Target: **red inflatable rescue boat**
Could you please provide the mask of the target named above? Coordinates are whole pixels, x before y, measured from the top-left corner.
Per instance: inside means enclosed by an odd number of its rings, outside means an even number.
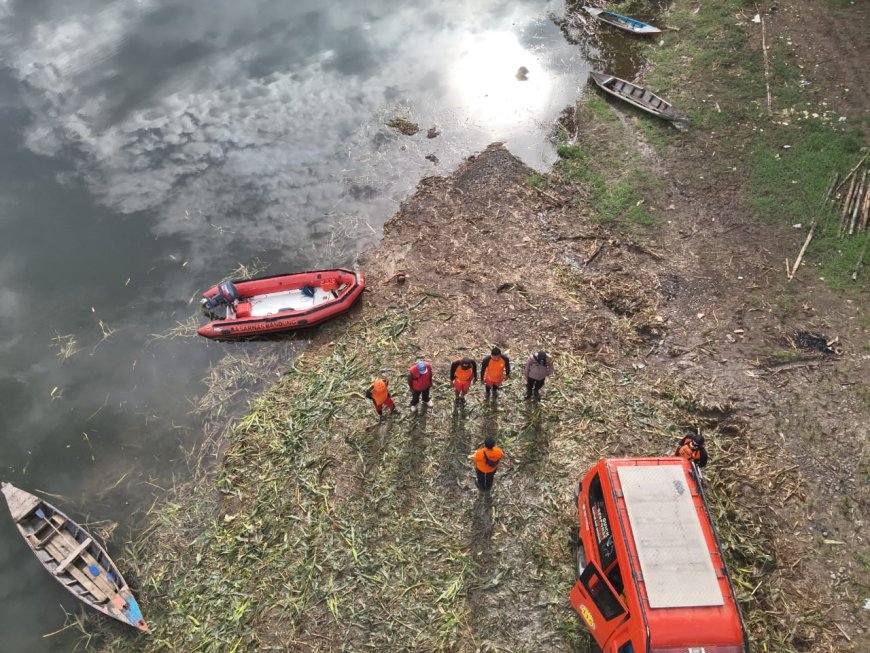
[[[345,269],[334,269],[263,277],[237,281],[225,281],[207,290],[201,301],[202,311],[214,321],[198,329],[200,335],[211,338],[224,339],[293,330],[313,326],[346,312],[358,301],[365,287],[363,274]]]

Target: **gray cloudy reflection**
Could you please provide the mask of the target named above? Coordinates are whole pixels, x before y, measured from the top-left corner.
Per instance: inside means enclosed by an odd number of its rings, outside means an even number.
[[[2,59],[27,86],[27,103],[33,119],[26,132],[26,147],[45,156],[76,156],[76,172],[100,202],[121,213],[152,211],[157,233],[186,235],[194,244],[205,234],[247,248],[291,244],[327,214],[382,213],[434,166],[423,157],[432,152],[441,160],[436,172],[446,172],[468,153],[501,139],[530,164],[542,168],[552,156],[541,138],[560,108],[571,101],[585,72],[570,46],[553,47],[559,36],[541,2],[273,2],[140,0],[136,2],[14,2],[3,0]],[[424,129],[437,124],[440,140],[402,137],[382,126],[386,118],[404,112]],[[520,65],[531,71],[524,83],[514,77]],[[548,11],[561,11],[561,3],[548,3]],[[194,264],[209,263],[200,251]],[[361,197],[372,207],[359,208]]]

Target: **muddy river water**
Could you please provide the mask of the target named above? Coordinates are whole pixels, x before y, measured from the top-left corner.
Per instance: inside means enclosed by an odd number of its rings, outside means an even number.
[[[47,497],[72,516],[102,529],[117,524],[108,547],[124,570],[123,540],[136,536],[136,525],[153,500],[187,472],[187,457],[205,438],[204,421],[218,410],[198,408],[208,386],[204,379],[220,370],[227,356],[289,358],[305,339],[222,344],[189,336],[199,293],[242,264],[276,272],[353,264],[356,254],[379,239],[382,225],[423,176],[449,173],[467,156],[498,140],[531,166],[544,171],[556,157],[549,136],[558,115],[579,94],[597,53],[613,50],[607,39],[580,47],[578,37],[592,29],[560,0],[406,2],[314,0],[0,0],[0,391],[0,478]],[[71,632],[43,637],[64,625],[64,610],[78,610],[78,604],[47,575],[21,541],[3,507],[0,522],[0,651],[14,653],[72,650]],[[404,136],[384,123],[402,115],[421,126],[417,135]]]

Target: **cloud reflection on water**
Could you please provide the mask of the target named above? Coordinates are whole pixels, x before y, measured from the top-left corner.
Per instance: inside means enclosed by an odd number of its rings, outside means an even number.
[[[101,202],[123,213],[146,211],[155,215],[157,233],[184,235],[194,242],[207,235],[211,244],[243,241],[245,249],[289,246],[314,230],[325,213],[387,213],[419,177],[433,169],[424,154],[434,151],[447,169],[492,140],[512,141],[529,133],[528,121],[549,121],[574,93],[578,71],[554,64],[553,52],[522,41],[531,31],[557,31],[541,15],[540,3],[462,2],[399,4],[382,2],[355,9],[344,3],[139,0],[136,4],[85,2],[45,3],[52,9],[30,12],[26,4],[7,4],[0,45],[3,57],[29,89],[28,100],[33,119],[25,135],[29,149],[48,156],[73,156],[82,179]],[[387,112],[404,108],[423,126],[438,123],[443,135],[438,142],[396,137],[382,125]],[[519,82],[514,76],[519,65],[530,69],[529,81]]]

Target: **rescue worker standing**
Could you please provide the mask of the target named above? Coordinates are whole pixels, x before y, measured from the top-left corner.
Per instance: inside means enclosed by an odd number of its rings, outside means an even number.
[[[412,392],[412,398],[410,404],[411,412],[416,412],[418,404],[422,396],[423,403],[430,407],[434,404],[430,399],[430,389],[432,385],[432,368],[430,363],[426,360],[420,359],[415,364],[410,367],[407,378],[409,386]]]
[[[386,421],[386,417],[383,413],[383,406],[390,408],[392,415],[399,412],[394,403],[389,393],[388,386],[388,382],[382,378],[378,378],[369,387],[365,393],[365,397],[373,402],[375,411],[379,416],[381,424]]]
[[[466,357],[460,357],[453,361],[450,370],[450,380],[453,386],[456,396],[455,403],[460,404],[464,404],[466,400],[465,397],[471,386],[477,379],[477,364],[473,359]]]
[[[496,471],[500,462],[504,456],[503,450],[497,446],[495,438],[490,436],[485,439],[484,446],[477,449],[472,457],[475,465],[476,479],[476,485],[481,492],[487,492],[491,489]]]
[[[534,354],[530,355],[524,367],[524,375],[526,379],[526,390],[525,399],[528,400],[533,396],[536,401],[540,400],[540,390],[543,386],[546,378],[554,372],[554,367],[552,363],[552,358],[547,355],[546,352],[541,351]]]
[[[510,378],[510,362],[507,356],[502,354],[501,350],[497,347],[493,347],[490,354],[483,359],[481,366],[480,377],[485,386],[485,400],[489,400],[492,393],[492,400],[497,399],[498,389],[506,378]]]
[[[707,452],[704,445],[705,439],[703,435],[697,434],[687,433],[681,440],[675,451],[675,456],[680,456],[691,462],[693,462],[701,468],[706,466],[708,458]]]

